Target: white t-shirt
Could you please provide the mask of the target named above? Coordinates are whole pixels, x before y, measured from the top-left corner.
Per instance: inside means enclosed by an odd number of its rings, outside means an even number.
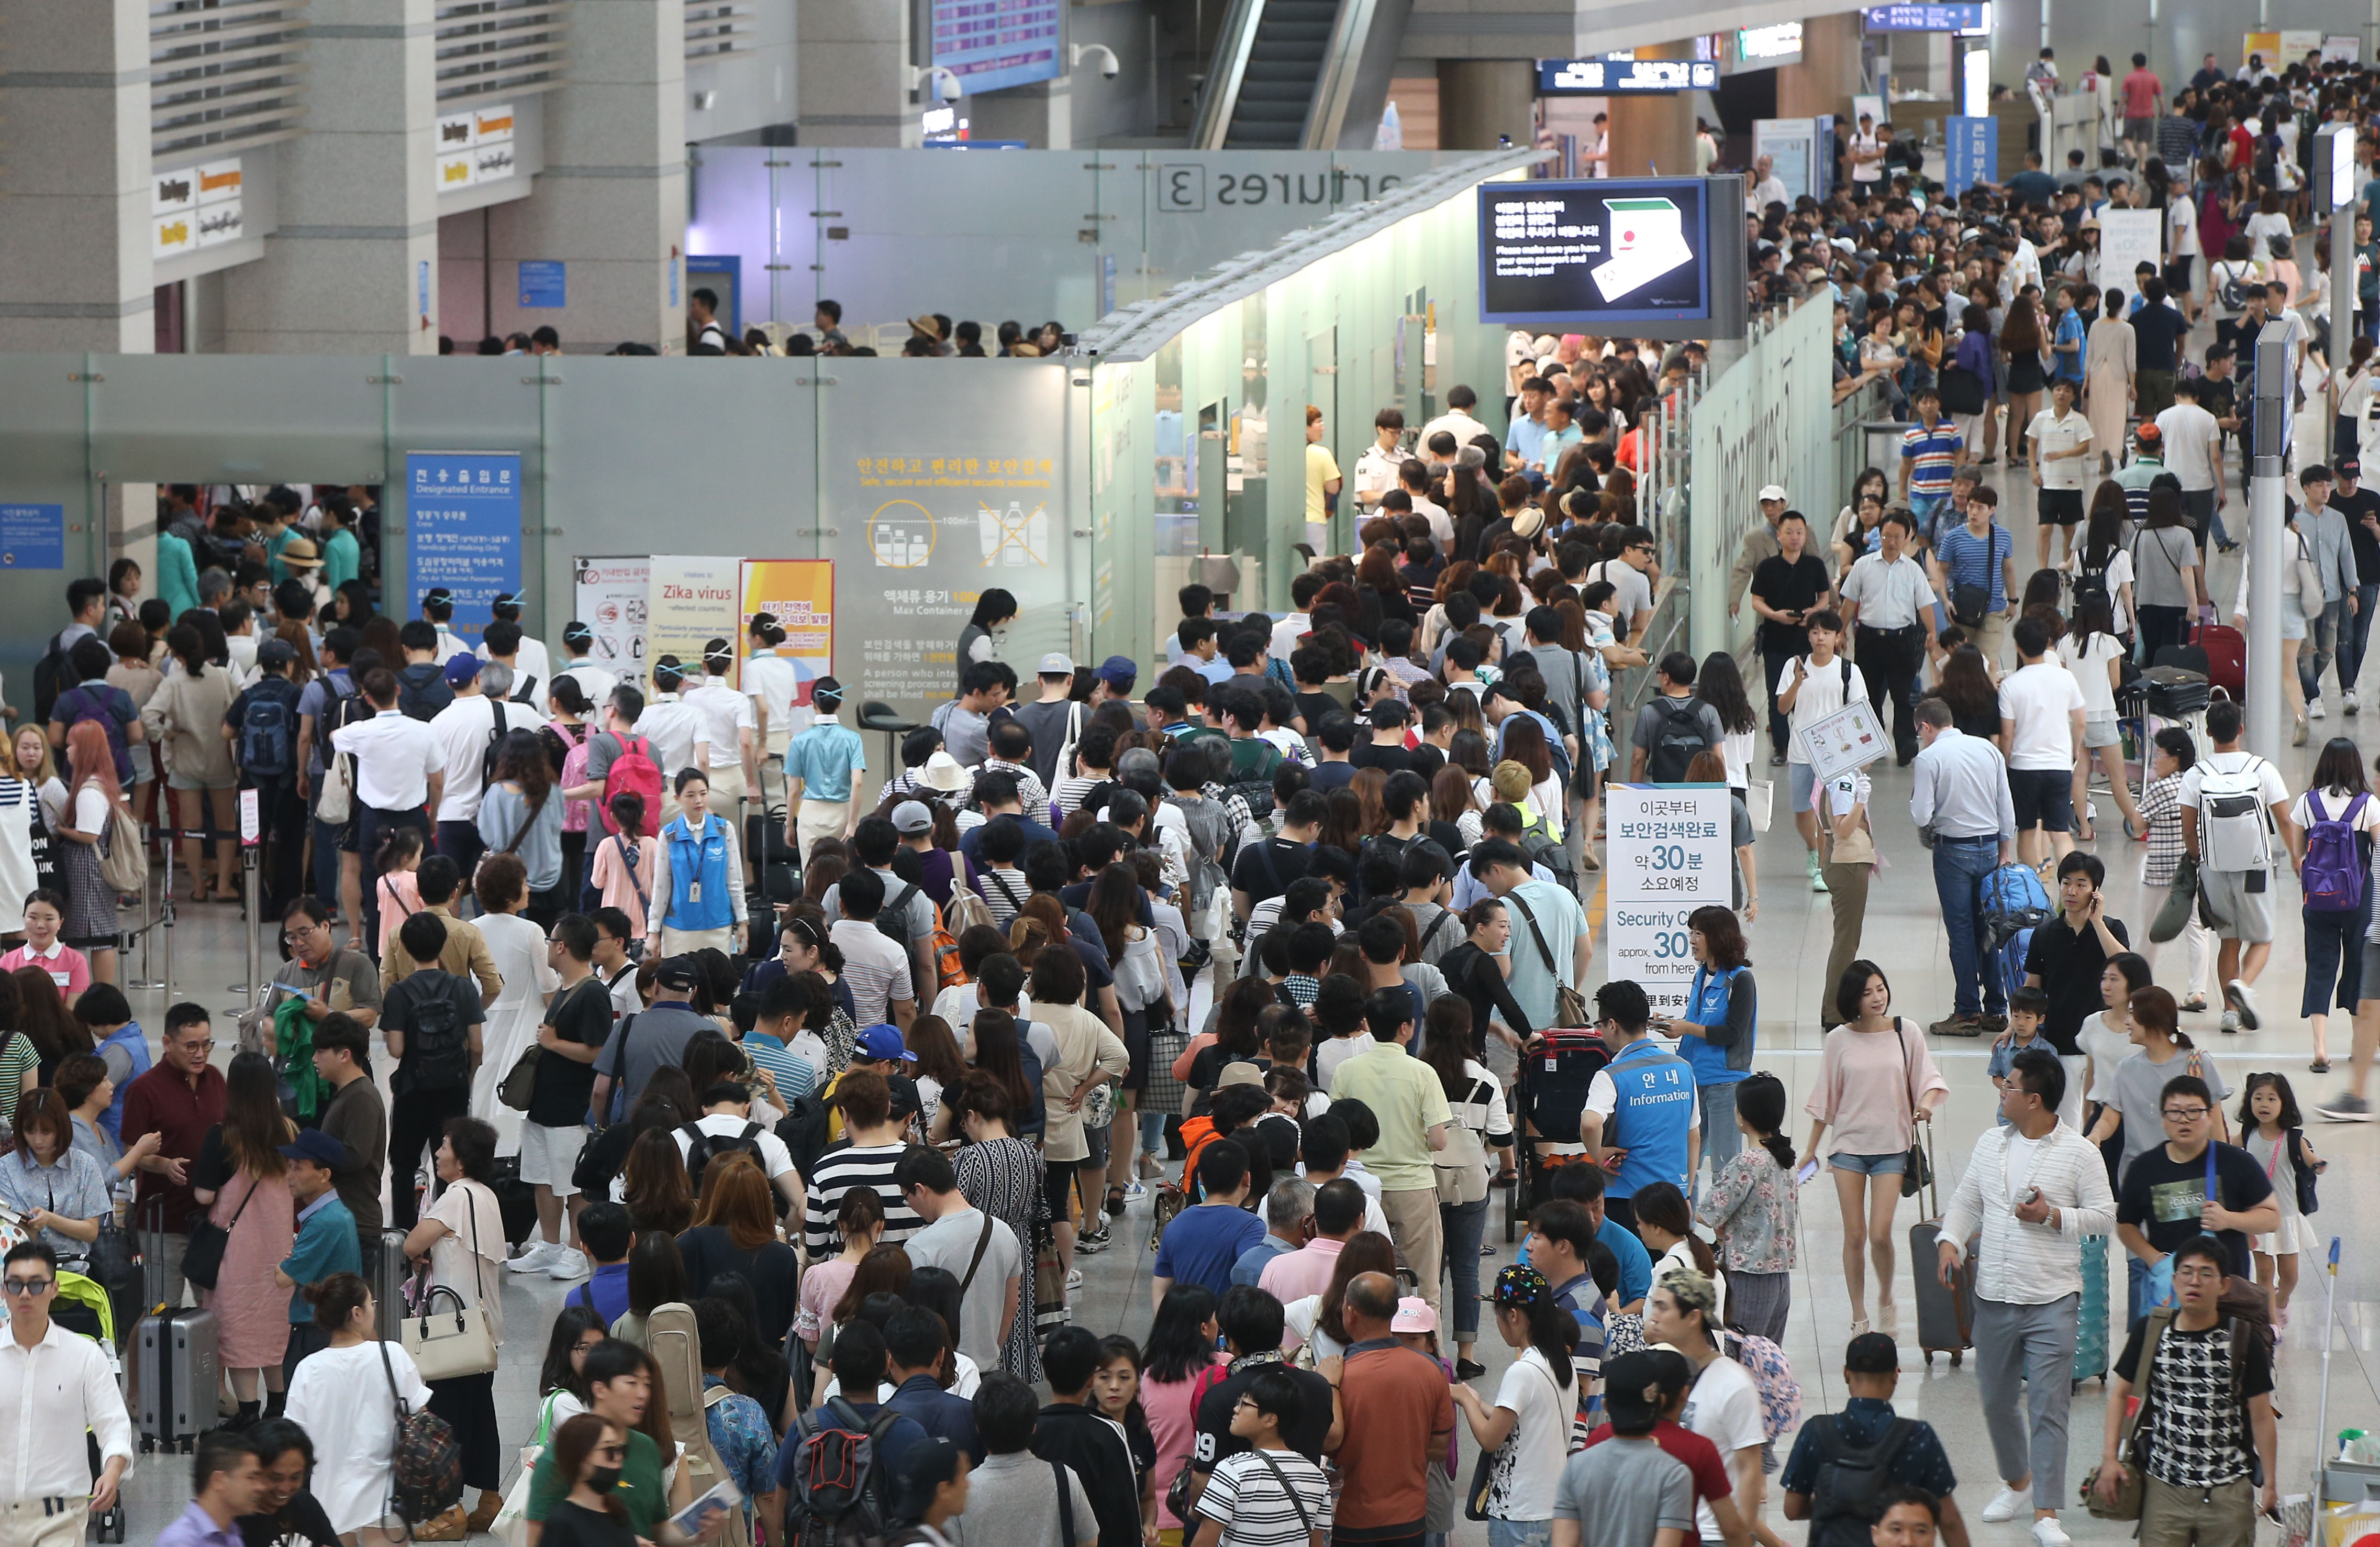
[[[2135,575],[2131,554],[2127,547],[2119,547],[2106,567],[2103,578],[2110,606],[2112,625],[2118,633],[2129,632],[2131,625],[2121,589],[2135,582]],[[2083,572],[2084,545],[2077,545],[2064,567],[2069,575],[2079,578]],[[2134,529],[2127,528],[2125,535],[2129,541]]]
[[[2084,1097],[2087,1101],[2104,1103],[2113,1101],[2115,1067],[2136,1050],[2129,1036],[2109,1027],[2103,1012],[2085,1017],[2077,1033],[2077,1043],[2090,1061],[2090,1082]]]
[[[781,752],[793,728],[794,701],[800,688],[801,673],[791,660],[775,654],[756,654],[747,659],[743,667],[744,693],[767,713],[767,749]]]
[[[2325,789],[2319,792],[2325,814],[2331,821],[2342,820],[2354,798],[2354,793],[2337,789]],[[2352,824],[2352,831],[2380,835],[2380,798],[2367,798]],[[2308,796],[2301,795],[2290,809],[2289,818],[2302,832],[2311,829],[2313,820]],[[77,826],[81,829],[82,817],[79,809]],[[85,796],[94,793],[91,786],[81,793]]]
[[[2197,810],[2203,807],[2203,779],[2205,772],[2212,771],[2228,774],[2245,774],[2252,764],[2259,780],[2259,803],[2267,808],[2289,798],[2287,787],[2277,769],[2268,761],[2236,749],[2230,752],[2216,751],[2204,755],[2182,776],[2178,797],[2179,805]]]
[[[1369,1031],[1359,1031],[1351,1037],[1325,1039],[1316,1050],[1316,1066],[1319,1088],[1328,1090],[1338,1067],[1351,1058],[1371,1051],[1378,1045]]]
[[[2028,1139],[2011,1126],[2006,1134],[2003,1167],[2003,1182],[2007,1196],[2012,1200],[2022,1200],[2028,1193],[2030,1175],[2040,1155],[2045,1139]]]
[[[2061,457],[2052,461],[2049,453],[2070,451],[2087,445],[2093,438],[2088,419],[2077,409],[2060,417],[2052,409],[2043,409],[2033,418],[2027,428],[2027,434],[2039,445],[2041,488],[2047,490],[2082,490],[2094,469],[2091,457]]]
[[[1730,787],[1741,792],[1748,787],[1749,772],[1755,751],[1755,733],[1752,731],[1732,732],[1723,737],[1720,746],[1725,763],[1728,782]]]
[[[1682,1419],[1683,1426],[1711,1441],[1732,1476],[1737,1451],[1761,1445],[1766,1438],[1758,1390],[1750,1372],[1737,1361],[1723,1355],[1707,1363],[1691,1389]],[[1720,1541],[1720,1529],[1707,1502],[1696,1502],[1697,1527],[1703,1541]]]
[[[2008,764],[2012,771],[2070,771],[2075,755],[2070,713],[2086,709],[2086,701],[2073,674],[2059,665],[2045,660],[2021,668],[2003,681],[2000,690],[2001,715],[2015,725]]]
[[[764,1125],[752,1138],[759,1146],[763,1172],[773,1181],[795,1171],[788,1147]],[[727,1113],[705,1114],[695,1125],[702,1133],[719,1139],[741,1138],[748,1125],[747,1120]],[[673,1131],[683,1162],[691,1154],[691,1139],[680,1128]],[[714,1157],[721,1152],[714,1148]]]
[[[1616,558],[1591,565],[1586,573],[1586,584],[1607,579],[1614,586],[1618,603],[1617,621],[1632,626],[1637,615],[1650,610],[1652,603],[1651,585],[1647,577],[1622,559]]]
[[[1541,1351],[1525,1347],[1505,1370],[1493,1405],[1512,1411],[1518,1421],[1495,1457],[1488,1509],[1491,1517],[1508,1520],[1539,1520],[1552,1517],[1556,1492],[1566,1462],[1569,1433],[1576,1403],[1575,1387],[1560,1387]]]
[[[428,723],[440,746],[445,779],[437,812],[440,822],[475,821],[482,795],[482,775],[494,728],[497,701],[477,694],[456,699]],[[501,709],[507,730],[535,731],[545,724],[543,717],[526,705],[504,702]]]
[[[1810,761],[1801,731],[1843,708],[1853,693],[1865,697],[1865,687],[1858,667],[1838,652],[1825,666],[1815,666],[1809,656],[1800,657],[1787,666],[1779,680],[1780,689],[1793,685],[1796,666],[1802,672],[1790,721],[1793,735],[1789,743],[1789,762],[1806,765]]]
[[[2155,420],[2165,445],[2165,467],[2176,476],[2185,491],[2210,490],[2216,487],[2215,457],[2221,434],[2214,415],[2194,403],[2180,403],[2162,411]]]
[[[2074,678],[2082,693],[2086,719],[2111,718],[2118,713],[2113,699],[2113,688],[2106,664],[2123,656],[2121,642],[2111,634],[2094,632],[2086,652],[2077,652],[2074,634],[2069,634],[2057,643],[2058,660]]]
[[[1854,160],[1852,164],[1851,177],[1854,182],[1862,184],[1875,184],[1881,180],[1884,168],[1882,158],[1878,158],[1863,162]],[[1862,135],[1856,132],[1850,137],[1849,148],[1854,154],[1878,152],[1880,148],[1878,137],[1874,134]]]
[[[2168,240],[2168,249],[2176,258],[2193,258],[2200,255],[2197,220],[2194,201],[2185,198],[2170,201],[2167,214]]]
[[[723,676],[713,676],[701,685],[683,691],[682,699],[698,715],[698,739],[709,745],[709,767],[719,769],[736,767],[741,763],[739,732],[757,728],[750,698],[729,686]]]

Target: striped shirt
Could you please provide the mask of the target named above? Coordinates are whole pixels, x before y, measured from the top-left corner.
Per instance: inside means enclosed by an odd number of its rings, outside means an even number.
[[[768,1073],[776,1084],[779,1094],[788,1102],[813,1092],[819,1083],[816,1068],[808,1058],[790,1052],[779,1039],[758,1032],[747,1033],[740,1044],[751,1066]]]
[[[845,956],[840,980],[853,993],[855,1021],[862,1028],[888,1020],[888,1000],[910,1000],[915,996],[910,966],[904,950],[871,921],[841,920],[832,925],[830,937]]]
[[[1221,1547],[1304,1547],[1313,1528],[1329,1532],[1333,1520],[1330,1481],[1316,1463],[1292,1450],[1259,1452],[1251,1450],[1228,1456],[1215,1466],[1197,1502],[1196,1514],[1222,1524]],[[1294,1500],[1283,1483],[1296,1492]]]
[[[900,1245],[923,1227],[921,1219],[905,1202],[892,1175],[907,1147],[897,1144],[831,1150],[819,1160],[808,1181],[804,1226],[806,1244],[813,1263],[823,1261],[841,1248],[835,1226],[844,1196],[855,1188],[873,1188],[882,1204],[886,1225],[880,1245]]]
[[[1913,497],[1946,497],[1951,490],[1953,469],[1964,441],[1946,417],[1929,430],[1921,423],[1913,424],[1902,434],[1901,459],[1910,464],[1909,493]]]
[[[1032,894],[1030,884],[1018,868],[996,866],[988,862],[977,877],[975,889],[984,901],[994,924],[1004,931]]]

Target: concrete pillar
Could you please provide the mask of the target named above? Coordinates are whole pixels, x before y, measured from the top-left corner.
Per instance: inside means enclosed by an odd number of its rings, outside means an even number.
[[[313,0],[310,9],[306,132],[280,146],[278,230],[266,240],[264,257],[226,274],[224,346],[232,352],[435,354],[438,308],[434,167],[434,7],[431,0]]]
[[[957,104],[960,116],[970,120],[970,139],[977,140],[1026,140],[1032,149],[1069,150],[1073,139],[1071,75],[1052,79],[965,98]]]
[[[4,21],[8,67],[0,76],[0,120],[7,125],[8,151],[0,160],[0,350],[153,352],[153,293],[150,215],[149,6],[142,0],[10,0]]]
[[[1440,149],[1493,150],[1503,138],[1521,147],[1533,142],[1536,63],[1524,59],[1440,59],[1438,63]]]
[[[1612,177],[1642,177],[1653,175],[1656,167],[1663,177],[1692,176],[1695,168],[1695,124],[1689,96],[1613,96],[1608,104],[1610,149],[1607,170]],[[1686,59],[1694,56],[1691,42],[1638,48],[1638,58]]]
[[[644,342],[674,353],[685,350],[686,88],[683,0],[573,0],[570,28],[570,84],[548,95],[545,122],[545,166],[531,198],[492,206],[489,213],[493,331],[499,335],[551,324],[561,334],[565,352],[600,352],[624,341]],[[564,262],[565,307],[519,309],[518,263],[523,259]]]
[[[1848,115],[1852,97],[1860,89],[1861,48],[1857,12],[1807,18],[1803,23],[1802,59],[1798,63],[1782,66],[1777,71],[1777,116],[1782,118],[1808,117],[1823,114]]]
[[[918,52],[912,35],[910,0],[803,0],[799,16],[798,142],[804,146],[870,146],[916,147],[922,143],[921,102],[908,85],[908,67]]]

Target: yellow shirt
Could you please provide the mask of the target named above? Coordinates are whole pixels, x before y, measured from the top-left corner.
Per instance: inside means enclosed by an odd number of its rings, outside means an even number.
[[[1305,449],[1305,519],[1313,524],[1327,520],[1325,495],[1327,483],[1341,479],[1341,470],[1329,448],[1320,443],[1310,443]]]

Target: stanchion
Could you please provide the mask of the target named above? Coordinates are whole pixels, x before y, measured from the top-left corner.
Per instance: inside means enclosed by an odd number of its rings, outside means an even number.
[[[153,934],[160,925],[161,916],[145,885],[142,890],[144,921],[139,932],[142,960],[140,977],[131,981],[126,987],[138,992],[157,991],[167,986],[163,980],[150,976],[152,964]],[[171,897],[171,867],[173,846],[170,839],[164,844],[165,864],[161,897],[169,906]],[[144,827],[142,843],[148,842],[149,831]]]
[[[263,986],[261,943],[261,817],[259,791],[249,788],[238,791],[238,819],[246,931],[246,979],[226,991],[246,996],[261,997]]]
[[[162,983],[164,999],[169,1007],[175,1001],[175,932],[177,910],[174,892],[174,860],[178,834],[168,830],[164,844],[164,863],[160,901],[161,928],[164,933]]]

